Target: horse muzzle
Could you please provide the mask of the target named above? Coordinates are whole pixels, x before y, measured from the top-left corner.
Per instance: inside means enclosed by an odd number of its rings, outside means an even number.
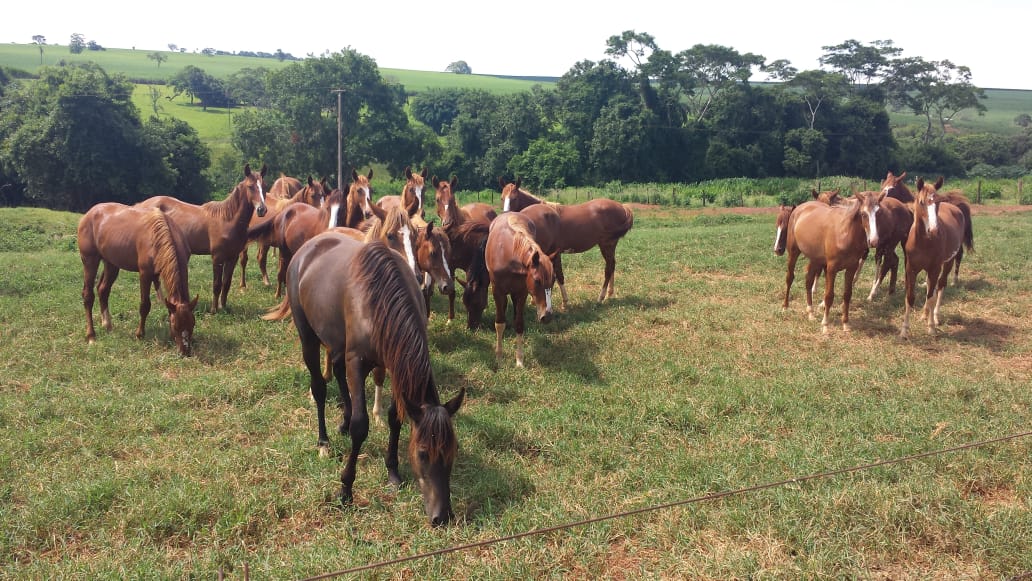
[[[260,218],[265,216],[267,212],[267,208],[265,205],[261,205],[256,208],[256,213]]]

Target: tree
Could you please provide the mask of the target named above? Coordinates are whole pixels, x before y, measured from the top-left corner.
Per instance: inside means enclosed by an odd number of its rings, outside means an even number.
[[[73,33],[70,40],[69,45],[69,49],[71,53],[76,54],[80,54],[85,50],[86,46],[84,35],[77,33]]]
[[[1032,116],[1027,113],[1023,113],[1018,115],[1014,119],[1014,123],[1019,126],[1023,128],[1027,128],[1032,127]]]
[[[905,109],[926,119],[926,127],[922,140],[927,145],[935,136],[934,123],[938,123],[940,140],[944,137],[949,123],[956,114],[963,110],[973,108],[981,116],[987,109],[979,100],[986,98],[984,90],[971,85],[971,70],[965,66],[958,66],[948,60],[938,61],[926,61],[918,56],[893,60],[892,72],[883,83],[890,102],[899,109]]]
[[[45,36],[41,35],[35,35],[32,37],[33,43],[38,45],[40,56],[40,65],[44,64],[43,63],[44,49],[46,42]]]
[[[103,51],[107,49],[94,40],[87,41],[87,46],[88,50],[93,51]]]
[[[842,97],[848,89],[848,80],[844,75],[817,70],[799,72],[785,84],[788,88],[794,89],[793,94],[797,95],[806,104],[810,130],[814,130],[818,111],[826,100],[832,100]]]
[[[147,58],[151,60],[156,61],[158,67],[160,68],[161,63],[168,60],[168,56],[163,53],[158,51],[155,51],[148,54]]]
[[[821,49],[827,52],[818,60],[822,66],[828,66],[845,76],[854,87],[863,84],[868,85],[875,79],[885,75],[891,68],[889,60],[896,57],[903,52],[901,48],[895,47],[892,40],[876,40],[865,46],[856,40],[850,39],[838,45],[825,46]]]
[[[188,154],[187,149],[205,150],[196,139],[180,141],[183,149],[172,154],[163,142],[147,137],[132,99],[133,84],[120,74],[109,75],[93,62],[41,69],[39,79],[20,83],[13,94],[12,107],[0,113],[0,127],[5,127],[0,145],[0,167],[11,170],[25,185],[25,194],[28,201],[51,208],[82,212],[101,200],[131,203],[169,186],[171,176],[180,171],[177,158]],[[189,128],[178,128],[177,132],[182,135]],[[175,181],[187,179],[183,173]]]
[[[167,46],[170,52],[177,52],[178,50],[178,45],[174,43],[169,43]]]
[[[222,81],[208,74],[204,70],[192,65],[187,65],[169,80],[173,90],[172,99],[183,93],[189,94],[192,103],[195,98],[199,101],[205,111],[209,107],[225,107],[229,105],[229,100],[226,93],[225,87]]]
[[[688,96],[688,108],[689,120],[700,122],[704,120],[716,98],[722,93],[739,84],[747,83],[752,74],[752,69],[762,67],[765,60],[763,56],[750,53],[742,54],[732,48],[719,45],[706,45],[698,44],[675,55],[675,62],[686,80]]]
[[[232,103],[255,107],[268,107],[266,84],[268,69],[261,67],[254,68],[245,67],[229,75],[225,82],[227,92]]]
[[[459,74],[468,75],[472,74],[472,70],[465,60],[460,60],[451,63],[446,67],[445,72],[450,72],[455,74]]]

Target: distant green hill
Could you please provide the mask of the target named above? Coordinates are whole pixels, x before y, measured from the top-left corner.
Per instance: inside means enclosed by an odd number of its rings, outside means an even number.
[[[66,45],[45,45],[41,65],[39,47],[34,44],[0,43],[0,66],[14,68],[36,73],[41,66],[93,61],[109,72],[118,72],[137,82],[163,82],[190,64],[217,78],[224,78],[241,69],[262,67],[273,70],[289,66],[292,61],[281,61],[275,58],[267,58],[227,55],[208,56],[203,54],[158,51],[168,59],[160,64],[147,56],[156,51],[111,48],[101,51],[87,51],[77,54],[71,53]],[[484,75],[461,75],[452,73],[381,68],[381,74],[389,82],[401,84],[411,93],[433,88],[476,88],[498,93],[513,93],[528,90],[535,85],[552,85],[557,79],[546,77],[525,78]]]

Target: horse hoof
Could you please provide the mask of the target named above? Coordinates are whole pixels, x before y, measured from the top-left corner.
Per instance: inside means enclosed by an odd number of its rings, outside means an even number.
[[[401,487],[403,483],[402,479],[396,474],[390,474],[388,478],[390,484],[397,488]]]
[[[852,330],[850,325],[846,324],[844,324],[842,328],[843,332],[849,333]]]
[[[319,457],[322,458],[327,458],[330,456],[328,444],[324,444],[319,445],[318,449]]]

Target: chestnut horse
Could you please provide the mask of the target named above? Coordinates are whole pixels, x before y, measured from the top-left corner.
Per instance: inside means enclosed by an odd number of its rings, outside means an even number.
[[[268,212],[266,216],[262,218],[253,217],[249,225],[249,230],[259,225],[264,221],[271,220],[290,205],[296,203],[303,203],[316,208],[320,208],[330,190],[325,177],[319,182],[314,181],[312,177],[308,176],[306,185],[296,178],[281,175],[266,194]],[[267,271],[267,263],[268,251],[272,245],[270,240],[259,238],[258,243],[257,259],[263,283],[266,287],[270,284]],[[248,261],[248,253],[246,245],[240,256],[240,289],[246,288],[246,268]],[[250,235],[248,242],[252,241]]]
[[[135,204],[142,209],[159,208],[184,232],[191,254],[200,255],[211,255],[213,271],[213,299],[210,309],[210,313],[216,313],[219,308],[225,308],[234,269],[241,253],[246,245],[248,225],[254,212],[261,218],[267,212],[263,179],[267,169],[264,165],[259,172],[253,172],[248,163],[244,168],[244,177],[223,201],[211,201],[199,206],[166,196],[156,196]]]
[[[77,240],[84,273],[84,282],[82,294],[87,324],[87,342],[91,344],[97,340],[93,322],[94,286],[100,262],[104,263],[104,269],[96,286],[100,301],[102,325],[109,332],[112,327],[109,305],[110,291],[121,269],[139,273],[140,292],[139,323],[136,333],[138,340],[144,336],[146,319],[151,309],[150,288],[153,283],[161,299],[160,284],[164,284],[168,295],[163,299],[168,310],[170,333],[182,356],[190,356],[195,319],[194,313],[199,296],[190,301],[188,283],[188,263],[190,252],[182,231],[158,209],[144,210],[116,203],[99,203],[85,213],[78,223]]]
[[[914,195],[904,181],[907,172],[895,177],[890,170],[881,185],[881,189],[888,197],[898,199],[910,209],[914,200]],[[970,203],[960,191],[955,190],[947,192],[937,192],[937,196],[940,200],[948,202],[958,207],[964,215],[967,227],[970,229],[972,223]],[[964,252],[963,244],[954,262],[953,271],[955,285],[959,283],[959,270]],[[966,232],[965,236],[973,238],[973,232]]]
[[[599,303],[615,295],[614,278],[616,262],[615,255],[618,242],[633,227],[633,213],[627,205],[604,198],[597,198],[583,203],[570,205],[554,204],[560,220],[559,231],[554,233],[557,246],[563,253],[581,253],[598,246],[605,262],[604,280],[598,299]],[[530,205],[539,204],[544,201],[519,188],[522,180],[507,184],[500,177],[499,182],[502,189],[503,212],[513,211],[518,212]],[[561,254],[554,253],[555,268],[565,309],[568,302],[561,262]]]
[[[782,308],[788,309],[791,285],[794,279],[795,265],[801,253],[809,259],[806,277],[807,314],[810,319],[814,319],[812,298],[814,282],[821,271],[825,271],[824,315],[822,321],[822,333],[828,334],[829,316],[834,294],[835,277],[840,270],[845,270],[844,281],[842,324],[844,331],[849,331],[849,309],[856,272],[859,268],[861,259],[871,247],[877,247],[879,240],[878,224],[874,217],[878,210],[881,197],[876,193],[858,192],[855,199],[834,207],[819,201],[804,202],[792,211],[788,222],[786,245],[788,253],[785,296]]]
[[[450,477],[458,447],[453,418],[464,400],[464,387],[451,401],[441,404],[430,360],[425,313],[418,287],[402,257],[379,242],[363,243],[336,232],[324,232],[302,245],[288,267],[287,290],[293,321],[300,338],[303,359],[310,376],[310,387],[317,409],[320,452],[328,454],[328,437],[325,421],[326,382],[320,370],[320,347],[325,345],[332,354],[332,366],[341,391],[343,418],[338,430],[350,433],[351,449],[341,476],[341,501],[345,506],[352,502],[357,462],[369,428],[365,399],[365,379],[375,367],[385,367],[393,378],[392,401],[388,411],[389,439],[385,462],[390,482],[396,486],[402,483],[398,470],[399,437],[402,421],[407,417],[411,428],[409,460],[423,498],[425,511],[432,526],[440,526],[451,520]]]
[[[463,269],[466,274],[466,280],[453,278],[464,287],[462,301],[467,313],[467,328],[471,330],[479,328],[483,312],[487,305],[490,280],[484,261],[485,246],[491,222],[497,214],[489,204],[472,203],[459,207],[453,192],[458,188],[457,178],[453,176],[451,181],[439,180],[435,176],[433,180],[438,215],[442,218],[442,229],[450,241],[449,263],[453,269]],[[455,315],[455,288],[449,295],[449,321],[453,320]]]
[[[428,173],[428,169],[424,167],[421,173],[413,173],[411,167],[406,166],[404,172],[407,180],[403,187],[402,195],[386,195],[378,200],[377,205],[386,210],[396,206],[401,206],[411,218],[418,215],[421,219],[424,215],[423,200],[423,191]]]
[[[906,252],[905,271],[905,307],[900,337],[908,338],[910,312],[914,305],[917,274],[924,270],[927,276],[927,288],[926,299],[922,315],[928,322],[929,333],[933,335],[940,322],[940,307],[953,261],[959,260],[963,246],[973,252],[973,229],[966,214],[956,205],[939,195],[938,191],[944,182],[941,176],[934,184],[926,184],[922,178],[918,178],[913,203],[913,222],[905,247]]]
[[[524,314],[528,295],[532,296],[536,308],[538,322],[547,323],[552,319],[551,291],[554,284],[554,273],[551,260],[541,249],[535,240],[535,225],[528,217],[518,213],[505,213],[492,222],[486,245],[485,260],[491,283],[495,305],[496,357],[500,365],[502,358],[502,338],[506,324],[507,298],[512,297],[514,308],[514,325],[516,333],[516,367],[524,367]]]

